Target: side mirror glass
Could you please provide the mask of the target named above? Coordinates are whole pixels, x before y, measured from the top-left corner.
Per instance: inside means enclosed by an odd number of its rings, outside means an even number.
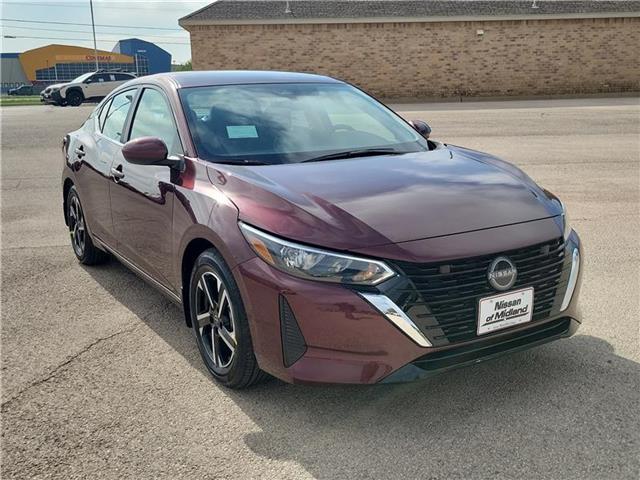
[[[89,78],[85,80],[84,83],[87,84],[91,83],[93,82],[92,78]]]
[[[431,133],[431,129],[429,125],[425,122],[421,120],[412,120],[409,122],[416,131],[426,139],[428,139]]]
[[[154,165],[175,167],[181,161],[174,158],[168,158],[168,150],[164,141],[156,137],[142,137],[128,141],[121,150],[124,157],[130,163],[138,165]]]

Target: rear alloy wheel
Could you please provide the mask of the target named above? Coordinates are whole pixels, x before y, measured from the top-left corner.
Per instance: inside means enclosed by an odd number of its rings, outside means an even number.
[[[77,106],[81,105],[84,100],[83,94],[75,90],[71,90],[73,91],[68,92],[66,96],[66,101],[69,105],[73,106]]]
[[[87,227],[83,211],[76,188],[72,186],[69,191],[67,198],[67,221],[72,245],[75,255],[81,263],[88,265],[93,265],[105,262],[109,258],[107,253],[95,247],[87,231]]]
[[[73,195],[71,199],[69,207],[69,229],[73,248],[75,253],[79,258],[84,255],[86,240],[86,227],[83,214],[77,195]]]
[[[196,261],[191,277],[189,296],[192,325],[200,353],[209,371],[216,380],[227,387],[236,389],[245,388],[258,382],[268,376],[259,369],[254,355],[248,322],[240,294],[232,274],[219,254],[213,250],[207,250],[200,255]]]

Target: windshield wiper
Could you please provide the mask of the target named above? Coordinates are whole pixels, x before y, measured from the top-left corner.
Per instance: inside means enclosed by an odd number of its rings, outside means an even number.
[[[251,166],[271,165],[272,164],[254,160],[244,160],[232,161],[218,160],[212,159],[211,162],[221,164],[228,165]]]
[[[392,148],[372,148],[370,149],[362,149],[339,152],[310,158],[302,161],[302,163],[309,162],[314,162],[338,159],[343,159],[381,155],[399,155],[407,152],[398,151]]]

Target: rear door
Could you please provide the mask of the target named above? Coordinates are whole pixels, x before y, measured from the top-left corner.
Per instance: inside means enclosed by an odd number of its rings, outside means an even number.
[[[122,73],[110,73],[109,76],[109,85],[111,89],[115,89],[124,83],[134,78],[130,75]]]
[[[118,133],[123,131],[128,112],[136,90],[134,89],[106,100],[98,108],[92,117],[78,133],[70,145],[69,152],[69,160],[75,164],[74,168],[77,186],[85,214],[91,233],[110,246],[115,244],[110,204],[109,187],[111,180],[111,166],[120,145],[120,137]]]
[[[120,177],[113,180],[110,188],[111,204],[115,234],[118,240],[117,251],[166,287],[172,284],[172,263],[173,253],[172,244],[174,188],[171,168],[164,166],[135,165],[127,162],[120,154],[112,167],[120,172]],[[167,146],[169,155],[181,155],[183,150],[170,104],[162,91],[153,87],[145,87],[141,92],[130,123],[128,140],[148,136],[158,137],[164,141]]]
[[[124,82],[118,80],[117,74],[113,73],[104,73],[105,81],[103,85],[103,89],[104,93],[101,95],[108,95],[112,91],[119,86]]]
[[[98,82],[94,84],[95,90],[93,95],[98,97],[105,96],[112,92],[119,84],[115,82],[115,75],[108,73],[103,73],[95,76],[98,77]]]

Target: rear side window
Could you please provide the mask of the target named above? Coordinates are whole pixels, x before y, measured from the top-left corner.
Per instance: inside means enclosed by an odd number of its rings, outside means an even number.
[[[148,136],[157,137],[163,140],[167,147],[169,155],[174,155],[183,153],[181,144],[170,106],[164,95],[160,92],[154,89],[147,88],[143,92],[134,116],[131,129],[130,139],[138,138]]]
[[[116,77],[112,74],[104,73],[100,74],[97,74],[92,77],[93,82],[97,82],[101,83],[105,82],[114,81]]]
[[[125,123],[135,92],[134,90],[128,90],[116,95],[112,99],[102,126],[102,133],[109,138],[122,143],[122,133],[124,129]]]
[[[133,77],[129,75],[123,74],[115,74],[115,77],[116,81],[127,81],[132,79]]]

